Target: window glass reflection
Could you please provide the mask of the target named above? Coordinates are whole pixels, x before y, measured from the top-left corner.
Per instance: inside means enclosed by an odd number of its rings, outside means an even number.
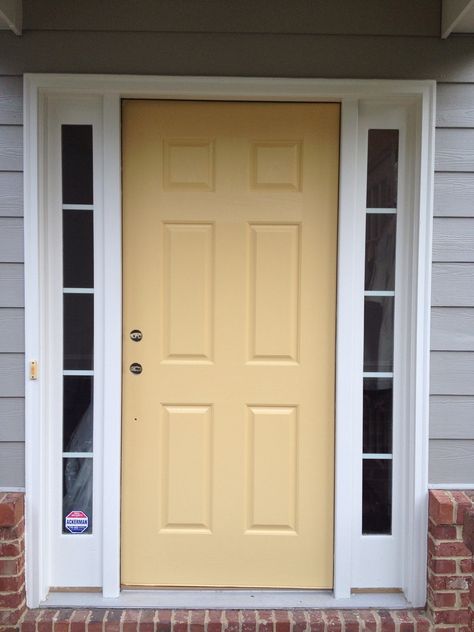
[[[365,297],[364,306],[364,372],[393,372],[393,347],[394,325],[394,297]]]
[[[69,530],[66,525],[66,518],[73,512],[82,512],[86,518],[80,518],[82,521],[87,520],[87,527],[82,531],[78,530],[74,533],[92,533],[92,506],[93,458],[63,458],[63,533],[71,533],[71,529],[74,529],[74,525],[70,523]]]
[[[395,288],[395,250],[396,228],[396,214],[379,214],[375,213],[366,215],[366,239],[365,272],[365,290],[374,291],[393,291]]]
[[[397,208],[398,159],[399,130],[370,129],[368,133],[368,156],[367,179],[367,208]]]
[[[363,385],[363,453],[390,454],[392,451],[392,416],[393,382],[391,378],[364,378]]]
[[[363,461],[363,518],[362,531],[364,535],[375,534],[385,534],[387,535],[391,533],[392,510],[392,461],[388,459],[367,459]]]

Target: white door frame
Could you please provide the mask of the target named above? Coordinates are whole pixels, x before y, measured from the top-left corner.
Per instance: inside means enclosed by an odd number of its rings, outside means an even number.
[[[353,544],[352,532],[353,430],[351,420],[360,403],[360,341],[354,341],[354,306],[359,299],[360,285],[353,272],[359,264],[363,246],[353,237],[360,234],[360,210],[357,206],[360,175],[357,168],[358,146],[358,120],[361,102],[399,104],[412,108],[414,130],[413,242],[409,247],[414,247],[411,328],[411,387],[407,393],[406,411],[408,415],[405,494],[407,535],[404,543],[403,589],[408,603],[418,607],[425,604],[428,467],[428,423],[430,292],[435,82],[428,81],[333,80],[208,77],[172,77],[27,74],[24,79],[25,127],[25,255],[26,383],[26,529],[27,599],[29,607],[37,607],[45,598],[50,586],[49,552],[48,439],[50,428],[47,412],[47,395],[42,370],[48,366],[44,334],[43,290],[45,273],[42,250],[42,196],[45,107],[49,96],[79,97],[86,95],[100,97],[102,110],[102,147],[103,189],[101,195],[103,245],[101,257],[103,288],[102,306],[104,367],[103,428],[104,441],[103,464],[102,590],[104,598],[117,598],[120,593],[120,538],[121,318],[121,247],[120,98],[141,98],[278,101],[336,101],[341,103],[341,166],[340,177],[336,404],[335,552],[334,589],[330,603],[336,606],[351,595]],[[31,360],[39,361],[39,380],[29,380],[28,369]]]

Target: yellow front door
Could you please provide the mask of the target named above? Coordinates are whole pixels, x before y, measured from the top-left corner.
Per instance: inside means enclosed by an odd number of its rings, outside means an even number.
[[[339,126],[339,105],[148,101],[123,102],[123,190],[124,306],[122,538],[122,584],[132,586],[198,586],[322,588],[332,587],[333,549],[335,313]],[[141,365],[142,373],[131,373],[133,363]]]

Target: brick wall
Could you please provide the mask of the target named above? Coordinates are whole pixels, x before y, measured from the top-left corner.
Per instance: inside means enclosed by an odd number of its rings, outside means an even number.
[[[26,608],[25,599],[24,550],[24,517],[23,494],[0,492],[0,631],[5,632],[12,632],[18,629],[17,625]]]
[[[431,490],[429,497],[428,569],[428,585],[427,610],[432,619],[436,632],[469,632],[474,629],[473,606],[473,572],[474,514],[474,492],[447,491]]]

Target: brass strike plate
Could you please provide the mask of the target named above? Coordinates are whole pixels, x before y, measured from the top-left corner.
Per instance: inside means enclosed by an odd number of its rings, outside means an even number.
[[[38,365],[37,361],[31,361],[30,364],[30,379],[33,380],[37,380],[38,378]]]

